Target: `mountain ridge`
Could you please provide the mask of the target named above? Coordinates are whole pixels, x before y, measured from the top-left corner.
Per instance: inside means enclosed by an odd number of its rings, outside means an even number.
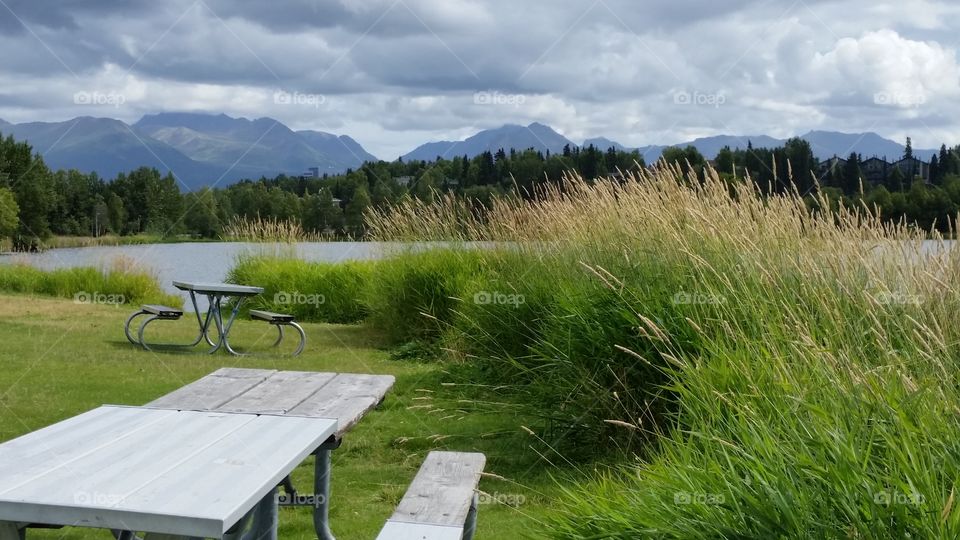
[[[527,126],[506,123],[503,127],[482,130],[461,141],[439,141],[424,143],[401,157],[406,160],[411,159],[432,160],[439,156],[448,158],[465,155],[472,157],[486,151],[495,152],[501,148],[521,150],[532,148],[544,152],[549,149],[553,153],[561,151],[564,144],[583,147],[592,145],[603,150],[613,147],[618,150],[638,150],[648,164],[658,160],[665,148],[694,146],[708,159],[713,159],[724,146],[745,149],[749,143],[756,147],[774,147],[783,145],[787,140],[764,135],[720,135],[704,137],[674,144],[654,145],[630,147],[603,136],[588,138],[579,145],[543,124],[534,123]],[[874,156],[894,160],[898,159],[904,154],[904,145],[885,138],[873,132],[854,133],[814,130],[798,136],[810,143],[815,156],[819,160],[825,160],[835,156],[846,158],[851,152],[857,152],[866,159]],[[563,144],[545,144],[537,136],[531,145],[530,137],[515,139],[510,143],[505,142],[512,133],[523,133],[523,129],[532,133],[549,131],[547,137],[552,141],[562,141]],[[939,151],[934,149],[914,149],[914,154],[926,160]]]
[[[472,157],[486,151],[496,151],[502,148],[506,150],[512,148],[519,150],[533,148],[543,152],[560,153],[565,145],[576,146],[572,141],[557,132],[551,127],[538,122],[534,122],[526,126],[515,124],[506,124],[498,128],[483,130],[461,141],[446,141],[428,142],[401,156],[405,160],[433,160],[438,156],[447,158],[465,155]]]
[[[314,167],[321,173],[335,174],[377,159],[350,136],[311,130],[293,130],[276,119],[265,117],[251,119],[221,114],[166,112],[146,115],[132,125],[116,119],[83,116],[60,122],[28,122],[16,124],[0,119],[0,132],[29,142],[52,168],[96,172],[106,179],[142,166],[154,167],[163,172],[173,172],[187,189],[226,184],[245,178],[273,177],[279,174],[299,175]],[[593,145],[601,149],[638,150],[648,164],[655,162],[666,148],[693,146],[710,160],[725,146],[736,148],[781,146],[786,140],[763,135],[717,135],[669,145],[648,145],[634,149],[604,136],[588,138],[580,146],[548,125],[534,122],[527,125],[511,124],[480,131],[460,141],[437,141],[424,143],[401,157],[406,160],[434,160],[439,156],[449,158],[463,156],[473,157],[485,151],[537,149],[542,152],[561,153],[566,145],[572,147]],[[903,145],[872,132],[850,133],[812,129],[799,137],[809,142],[816,158],[822,160],[857,152],[865,158],[877,157],[895,160],[904,154]],[[938,151],[931,149],[914,149],[914,154],[926,161]]]
[[[142,166],[153,167],[164,173],[172,172],[184,187],[191,190],[210,185],[224,185],[246,178],[273,177],[279,174],[302,174],[315,166],[320,174],[334,174],[358,167],[365,161],[377,159],[351,137],[315,131],[295,132],[280,122],[270,118],[234,118],[224,114],[182,113],[160,113],[145,116],[132,125],[116,119],[83,116],[59,122],[28,122],[13,124],[0,119],[0,132],[30,143],[52,168],[95,172],[107,179]]]

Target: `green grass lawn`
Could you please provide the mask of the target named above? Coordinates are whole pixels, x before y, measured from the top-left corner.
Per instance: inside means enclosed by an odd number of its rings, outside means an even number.
[[[537,526],[557,490],[529,435],[522,429],[523,419],[506,414],[500,405],[493,414],[484,412],[484,402],[492,398],[450,383],[440,364],[391,359],[378,336],[363,326],[304,324],[309,339],[306,351],[297,359],[273,354],[239,358],[221,354],[214,355],[143,351],[126,342],[121,327],[132,307],[79,305],[69,300],[0,294],[0,441],[5,441],[104,404],[141,405],[224,366],[277,369],[393,374],[398,381],[381,408],[365,417],[334,454],[331,525],[338,539],[373,539],[398,502],[426,454],[433,449],[484,452],[488,457],[487,472],[494,475],[483,478],[480,489],[486,494],[479,515],[478,539],[538,537]],[[309,509],[281,509],[280,537],[286,539],[315,539]],[[236,347],[256,347],[272,343],[275,330],[267,325],[241,320],[232,331]],[[190,318],[172,323],[157,322],[151,326],[157,339],[187,339],[196,326]],[[31,531],[30,538],[104,538],[105,532],[72,528],[55,531]],[[301,493],[312,493],[312,461],[298,467],[293,479]]]

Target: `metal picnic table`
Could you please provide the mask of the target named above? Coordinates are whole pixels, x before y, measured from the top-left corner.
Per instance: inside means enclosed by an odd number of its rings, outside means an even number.
[[[240,354],[232,349],[228,340],[230,330],[244,302],[247,298],[261,294],[265,290],[261,287],[222,283],[212,283],[181,281],[172,281],[173,286],[189,293],[199,327],[200,333],[196,340],[190,347],[198,344],[204,338],[212,348],[209,352],[214,353],[222,346],[230,353],[236,355]],[[222,306],[224,299],[236,298],[229,320],[224,324],[222,313]],[[205,318],[201,319],[197,301],[197,294],[207,297],[209,305]],[[218,339],[215,344],[209,337],[210,324],[211,320],[215,323],[218,335]]]
[[[343,435],[382,401],[395,382],[393,376],[223,368],[141,407],[104,407],[0,445],[0,540],[20,540],[24,524],[71,525],[209,538],[235,539],[252,514],[254,539],[276,540],[277,504],[276,487],[282,483],[290,496],[289,474],[308,454],[315,453],[314,523],[319,540],[333,540],[328,521],[331,452],[340,446]],[[86,498],[77,502],[78,493]]]
[[[24,524],[105,528],[124,531],[147,531],[147,538],[238,538],[249,519],[253,519],[255,539],[275,538],[275,494],[277,484],[336,431],[336,420],[305,417],[185,411],[132,407],[104,406],[0,445],[0,540],[20,540],[25,538]],[[120,537],[133,538],[133,533],[122,533]]]

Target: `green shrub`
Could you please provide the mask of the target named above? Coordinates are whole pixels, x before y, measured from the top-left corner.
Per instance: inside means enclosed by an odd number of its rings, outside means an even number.
[[[164,292],[157,281],[152,275],[129,267],[126,263],[121,262],[108,269],[85,267],[50,270],[43,270],[23,264],[0,265],[0,291],[70,298],[86,302],[102,302],[128,304],[151,303],[159,303],[177,307],[182,306],[182,298]]]
[[[397,254],[376,263],[363,298],[370,311],[370,319],[374,325],[383,331],[393,343],[421,340],[436,340],[450,324],[458,307],[462,304],[466,282],[480,273],[483,257],[477,249],[440,248],[442,249],[417,250]]]
[[[260,309],[291,314],[304,321],[335,323],[354,323],[363,319],[368,312],[362,301],[363,291],[370,279],[373,263],[363,262],[325,263],[304,261],[293,257],[273,256],[244,256],[239,258],[226,277],[229,282],[263,287],[265,292],[245,303],[246,308]]]

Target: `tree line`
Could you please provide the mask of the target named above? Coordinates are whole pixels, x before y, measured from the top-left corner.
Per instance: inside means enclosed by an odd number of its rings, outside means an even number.
[[[13,237],[15,249],[33,250],[51,236],[152,235],[167,237],[181,235],[218,239],[225,225],[235,218],[297,220],[306,231],[341,236],[363,237],[365,212],[371,208],[385,209],[410,196],[429,201],[441,193],[451,192],[486,206],[497,196],[530,197],[540,182],[559,182],[567,172],[577,172],[587,179],[618,178],[618,174],[647,166],[638,151],[567,146],[559,153],[540,152],[532,149],[487,151],[472,158],[463,156],[423,161],[368,162],[355,170],[317,178],[281,175],[195,191],[184,191],[175,176],[144,167],[109,180],[74,170],[50,170],[28,143],[0,137],[0,237]],[[819,177],[799,171],[817,171],[819,166],[808,143],[797,137],[776,148],[723,148],[711,163],[730,180],[749,178],[766,193],[796,189],[808,198],[821,191],[838,204],[877,207],[885,218],[913,221],[919,226],[946,228],[960,206],[960,148],[943,149],[931,168],[930,185],[917,178],[894,177],[877,185],[861,185],[860,156],[850,155],[844,166]],[[661,159],[701,176],[708,160],[694,147],[665,149]]]

